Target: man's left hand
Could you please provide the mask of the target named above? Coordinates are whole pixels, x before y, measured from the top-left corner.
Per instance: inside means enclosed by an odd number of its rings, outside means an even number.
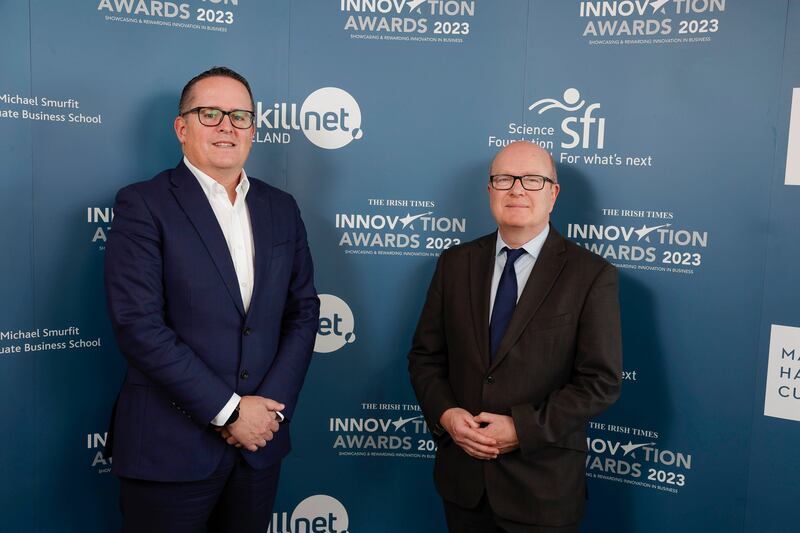
[[[480,423],[482,427],[476,430],[486,435],[495,439],[501,454],[507,453],[515,450],[519,447],[519,443],[514,421],[510,416],[482,412],[473,419],[477,422]]]
[[[230,432],[226,427],[217,427],[213,429],[215,429],[228,444],[233,445],[237,448],[241,448],[242,446]]]

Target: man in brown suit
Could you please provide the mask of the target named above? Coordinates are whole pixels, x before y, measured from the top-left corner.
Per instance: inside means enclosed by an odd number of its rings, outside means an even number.
[[[622,366],[617,270],[603,259],[564,239],[548,222],[560,189],[552,156],[534,143],[520,141],[503,148],[492,162],[488,187],[489,203],[499,231],[445,251],[439,259],[408,357],[411,380],[428,425],[439,442],[433,478],[444,503],[449,531],[459,533],[578,532],[586,497],[585,467],[587,421],[611,405],[619,396]]]

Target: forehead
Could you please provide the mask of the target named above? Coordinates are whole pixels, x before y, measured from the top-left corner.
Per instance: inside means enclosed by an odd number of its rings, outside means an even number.
[[[552,169],[550,159],[548,155],[543,149],[528,145],[512,145],[503,150],[497,155],[492,164],[492,174],[511,174],[515,175],[536,174],[548,176],[552,173]]]
[[[245,86],[238,81],[228,77],[216,76],[203,79],[194,84],[191,90],[189,99],[190,107],[202,106],[211,107],[219,107],[225,109],[250,109],[252,106],[249,94]]]

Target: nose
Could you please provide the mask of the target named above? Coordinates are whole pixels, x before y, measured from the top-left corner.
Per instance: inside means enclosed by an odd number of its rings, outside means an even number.
[[[520,179],[515,179],[511,189],[508,191],[513,194],[521,195],[525,193],[525,190]]]
[[[216,127],[221,131],[232,131],[233,127],[230,115],[229,114],[225,115],[224,115],[222,120],[218,126]],[[227,120],[227,124],[226,126],[226,122]]]

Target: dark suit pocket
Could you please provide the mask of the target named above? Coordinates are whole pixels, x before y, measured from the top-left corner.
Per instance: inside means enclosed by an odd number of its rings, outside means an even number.
[[[573,322],[573,313],[565,313],[557,316],[538,318],[534,317],[530,324],[529,331],[538,331],[555,328],[569,324]]]

